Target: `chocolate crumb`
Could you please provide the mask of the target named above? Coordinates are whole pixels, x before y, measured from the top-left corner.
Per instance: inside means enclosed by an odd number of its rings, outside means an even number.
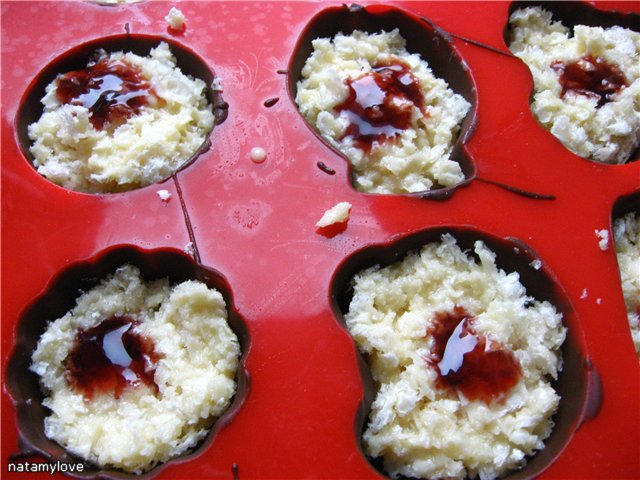
[[[317,164],[318,168],[324,172],[330,175],[334,175],[336,172],[335,170],[327,166],[324,162],[320,161],[318,161]]]
[[[279,101],[279,97],[275,97],[265,100],[264,105],[265,107],[269,108],[273,106]]]
[[[286,74],[284,75],[288,74],[288,70],[286,70],[280,69],[279,71],[278,69],[276,73],[281,74]]]

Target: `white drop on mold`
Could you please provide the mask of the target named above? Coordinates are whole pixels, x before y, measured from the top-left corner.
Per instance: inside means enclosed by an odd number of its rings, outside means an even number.
[[[261,147],[253,147],[250,152],[250,156],[251,160],[255,163],[260,163],[264,162],[267,156],[267,154],[265,149]]]
[[[349,217],[350,211],[352,207],[351,203],[344,201],[346,202],[341,202],[324,212],[323,216],[321,218],[316,224],[317,227],[322,228],[338,223],[343,223],[347,221]]]

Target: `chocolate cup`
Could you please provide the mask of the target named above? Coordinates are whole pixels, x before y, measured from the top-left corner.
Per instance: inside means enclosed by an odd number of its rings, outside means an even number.
[[[206,98],[212,106],[215,120],[214,128],[225,121],[228,115],[229,104],[224,101],[220,92],[213,91],[211,86],[216,76],[203,59],[190,49],[172,39],[151,35],[126,33],[96,39],[79,45],[64,53],[45,66],[29,84],[21,100],[13,126],[17,136],[17,142],[25,158],[32,164],[34,159],[29,150],[32,143],[28,135],[28,126],[38,121],[44,111],[41,100],[45,95],[46,88],[58,75],[72,71],[84,69],[98,50],[102,49],[109,53],[118,51],[129,52],[142,56],[147,56],[151,50],[163,42],[168,44],[177,61],[177,66],[184,74],[203,80],[207,86]],[[210,131],[203,143],[180,167],[178,171],[185,168],[195,161],[197,157],[211,149]]]
[[[625,195],[619,198],[614,205],[612,213],[612,218],[615,219],[623,216],[628,213],[632,212],[636,212],[636,214],[640,215],[640,190],[635,192],[628,195]]]
[[[250,343],[247,327],[235,307],[230,286],[221,274],[212,269],[197,265],[183,252],[171,249],[144,250],[129,246],[118,246],[110,249],[91,260],[71,265],[55,277],[36,300],[23,312],[17,324],[14,347],[8,362],[6,372],[6,385],[15,405],[21,450],[15,456],[39,455],[52,462],[59,461],[65,463],[85,463],[86,467],[82,473],[70,474],[78,478],[141,479],[152,478],[168,465],[185,462],[200,455],[211,446],[218,432],[231,422],[246,398],[250,388],[250,377],[244,366]],[[138,267],[145,281],[168,277],[171,285],[188,280],[198,280],[219,291],[223,296],[228,310],[228,323],[238,338],[242,353],[236,378],[237,391],[228,409],[217,419],[208,435],[192,452],[169,460],[140,475],[131,474],[115,469],[102,469],[70,454],[62,447],[45,436],[44,421],[51,411],[42,405],[44,397],[40,387],[38,375],[29,370],[32,354],[49,322],[61,317],[75,306],[76,300],[82,293],[94,287],[103,279],[123,264],[131,264]]]
[[[552,13],[552,20],[561,22],[565,27],[572,28],[579,25],[608,28],[618,26],[640,32],[640,15],[632,13],[622,13],[611,10],[600,10],[587,3],[572,1],[548,1],[544,2],[538,1],[516,1],[511,3],[503,32],[503,38],[506,46],[510,45],[511,31],[508,20],[513,12],[518,9],[534,6],[540,7]],[[634,162],[640,159],[640,148],[637,148],[630,156],[626,163]],[[600,164],[602,163],[585,157],[585,160]],[[533,100],[533,90],[530,97],[530,104]]]
[[[298,39],[288,66],[287,86],[290,99],[294,105],[297,92],[297,84],[302,78],[302,70],[307,59],[313,51],[312,41],[317,38],[333,38],[337,33],[350,34],[356,29],[370,33],[378,33],[382,30],[389,31],[397,28],[406,42],[407,52],[419,54],[429,65],[436,77],[444,79],[453,91],[461,95],[473,106],[463,122],[459,136],[452,149],[450,159],[460,164],[465,180],[457,185],[422,192],[397,194],[420,198],[432,198],[438,200],[449,198],[458,188],[468,185],[476,174],[476,167],[469,155],[465,152],[464,146],[474,131],[476,123],[477,94],[475,85],[469,69],[454,47],[450,36],[431,22],[399,9],[382,5],[373,5],[365,7],[355,5],[326,8],[312,18]],[[327,144],[334,152],[346,159],[340,151],[327,143],[303,117],[307,125],[323,143]],[[353,172],[350,164],[349,171]]]
[[[332,309],[341,326],[347,330],[344,317],[353,296],[351,280],[358,272],[374,265],[386,266],[402,260],[409,251],[416,250],[427,243],[438,242],[443,234],[449,233],[456,239],[460,248],[474,257],[473,245],[476,240],[482,240],[496,255],[496,265],[507,272],[517,271],[529,296],[541,301],[550,301],[562,314],[567,336],[562,348],[564,366],[553,386],[562,398],[554,418],[555,426],[543,449],[527,458],[527,464],[520,470],[513,471],[504,477],[513,480],[532,478],[540,474],[558,457],[582,422],[597,415],[601,401],[601,389],[597,372],[587,356],[583,332],[575,311],[565,291],[543,261],[541,268],[537,270],[530,266],[531,262],[539,259],[535,252],[522,241],[512,238],[502,238],[480,231],[469,226],[453,226],[433,228],[406,236],[394,238],[386,244],[364,248],[346,259],[339,267],[332,281],[331,289]],[[368,368],[366,356],[358,354],[364,386],[364,396],[356,417],[355,433],[364,456],[361,440],[372,403],[377,391]],[[385,475],[381,459],[368,459],[372,466]]]

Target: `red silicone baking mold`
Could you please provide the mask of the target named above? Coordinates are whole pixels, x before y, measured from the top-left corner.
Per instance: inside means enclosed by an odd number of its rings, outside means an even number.
[[[372,390],[366,369],[343,325],[342,312],[348,299],[348,278],[362,266],[389,262],[447,230],[463,243],[484,238],[499,254],[498,262],[520,272],[529,290],[552,300],[563,310],[570,333],[565,355],[567,366],[558,384],[563,396],[556,429],[544,450],[508,478],[588,479],[640,477],[640,367],[630,338],[614,249],[600,250],[595,230],[611,229],[612,215],[637,209],[640,201],[640,161],[618,166],[601,165],[575,156],[537,124],[528,107],[533,82],[526,66],[508,52],[503,37],[511,2],[362,2],[363,8],[332,3],[280,2],[146,2],[106,7],[86,2],[2,2],[2,378],[2,473],[6,474],[9,461],[51,461],[58,454],[45,448],[30,454],[27,444],[33,441],[23,386],[33,380],[26,371],[22,341],[72,303],[76,291],[122,260],[136,263],[151,276],[204,279],[226,291],[244,344],[243,384],[232,411],[194,455],[174,460],[144,476],[159,478],[385,478],[363,455],[358,439]],[[220,78],[229,115],[211,134],[211,145],[178,174],[160,184],[118,194],[90,195],[64,190],[41,177],[30,164],[23,142],[25,123],[35,108],[28,92],[59,59],[69,59],[80,45],[108,43],[115,37],[139,49],[141,40],[167,40],[184,53],[183,65]],[[436,73],[459,85],[473,105],[458,152],[469,181],[446,196],[360,194],[351,186],[347,161],[316,135],[299,114],[292,99],[309,32],[393,25],[397,20],[415,45],[433,62]],[[638,30],[640,7],[636,2],[601,2],[547,5],[569,22],[621,23]],[[324,211],[342,200],[354,205],[346,228],[324,232],[314,226]],[[169,32],[164,17],[174,5],[187,16],[185,32]],[[249,160],[252,147],[264,147],[268,157],[260,165]],[[163,188],[173,195],[165,203],[156,193]],[[536,258],[543,262],[539,271],[528,266]],[[23,474],[20,478],[44,478],[44,474]],[[335,173],[317,167],[320,161]]]

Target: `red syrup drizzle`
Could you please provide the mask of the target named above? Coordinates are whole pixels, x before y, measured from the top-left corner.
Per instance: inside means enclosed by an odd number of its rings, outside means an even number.
[[[388,63],[375,66],[372,70],[357,78],[349,78],[344,82],[349,88],[349,95],[345,101],[336,107],[336,112],[344,112],[350,122],[343,137],[352,139],[355,146],[369,153],[374,142],[383,142],[394,137],[411,126],[414,105],[426,115],[424,100],[424,95],[417,80],[410,70],[410,66],[398,61],[393,61]]]
[[[72,387],[83,394],[86,400],[90,400],[97,394],[112,394],[118,399],[126,387],[142,384],[149,386],[157,395],[158,387],[154,380],[156,362],[162,357],[154,351],[153,342],[135,331],[136,322],[132,318],[125,316],[114,316],[89,329],[78,332],[73,348],[65,360],[66,377]]]
[[[550,65],[560,76],[559,80],[562,87],[562,98],[569,91],[597,99],[597,108],[613,100],[614,95],[627,86],[627,81],[624,75],[616,65],[610,64],[603,59],[587,55],[574,62],[568,63],[557,61]]]
[[[158,99],[148,81],[143,78],[141,70],[123,61],[106,58],[84,69],[70,72],[58,77],[56,94],[59,101],[63,104],[82,105],[90,111],[90,121],[97,130],[103,130],[106,124],[113,124],[117,125],[123,123],[129,118],[139,113],[142,106],[148,105],[152,97]]]
[[[435,321],[427,333],[435,339],[435,346],[428,363],[436,367],[437,375],[436,388],[448,390],[455,389],[472,401],[479,400],[488,404],[494,401],[504,401],[504,395],[521,380],[522,370],[514,353],[497,343],[476,332],[473,326],[474,317],[461,307],[457,305],[452,312],[440,312],[436,314]]]

